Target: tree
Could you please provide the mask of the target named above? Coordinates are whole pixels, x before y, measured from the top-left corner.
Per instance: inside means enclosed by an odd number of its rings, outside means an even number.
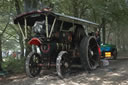
[[[10,22],[8,22],[5,27],[3,31],[2,32],[1,34],[0,32],[0,72],[2,69],[1,65],[2,63],[2,37],[6,30],[9,23]]]
[[[2,66],[1,65],[2,65],[2,38],[8,26],[10,21],[10,11],[11,11],[11,6],[10,5],[9,6],[6,6],[7,5],[10,4],[8,1],[7,2],[4,2],[4,1],[0,1],[0,4],[3,4],[0,7],[1,10],[0,12],[1,12],[1,15],[0,15],[1,20],[3,20],[3,22],[1,22],[1,24],[0,24],[1,26],[0,27],[2,29],[0,34],[0,70],[2,70]],[[4,13],[2,11],[6,9],[6,11]],[[3,23],[6,23],[5,27],[3,27],[4,24]],[[8,7],[10,7],[9,9]],[[8,17],[8,18],[7,18]],[[4,20],[3,19],[4,19]],[[7,23],[6,22],[7,22]]]
[[[25,50],[24,46],[22,33],[18,30],[16,30],[18,29],[13,26],[12,28],[16,31],[17,31],[17,33],[19,36],[19,40],[21,51],[20,49],[21,53],[21,57],[25,56],[24,55],[24,48]],[[18,15],[22,13],[22,9],[21,11],[22,7],[20,4],[24,3],[18,0],[16,0],[14,1],[16,12],[17,16]]]

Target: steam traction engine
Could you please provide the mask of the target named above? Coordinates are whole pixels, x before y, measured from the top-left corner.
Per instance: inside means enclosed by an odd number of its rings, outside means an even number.
[[[14,21],[15,24],[18,24],[20,29],[22,29],[21,26],[22,25],[29,26],[32,28],[33,32],[33,37],[28,43],[33,46],[34,46],[34,50],[35,51],[30,52],[26,59],[26,65],[25,63],[26,72],[28,76],[33,77],[37,76],[40,72],[43,66],[44,67],[49,68],[49,71],[51,67],[56,67],[57,74],[62,78],[69,72],[72,65],[75,64],[82,65],[85,70],[92,70],[97,68],[99,61],[99,54],[97,42],[96,43],[95,37],[91,36],[88,36],[86,29],[84,26],[85,25],[90,25],[95,27],[98,26],[97,24],[89,21],[73,17],[69,16],[65,16],[57,13],[54,13],[50,11],[35,11],[33,12],[26,13],[17,17],[16,18]],[[40,48],[39,49],[37,52],[37,49],[36,47]]]

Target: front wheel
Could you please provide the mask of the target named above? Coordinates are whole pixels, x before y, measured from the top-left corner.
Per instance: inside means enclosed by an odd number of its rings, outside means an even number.
[[[26,59],[25,65],[26,75],[30,77],[34,77],[38,75],[39,74],[41,70],[41,66],[38,65],[41,63],[41,58],[39,54],[35,52],[31,52],[31,54],[30,52]]]
[[[60,78],[62,78],[66,77],[67,74],[69,74],[70,68],[70,63],[71,65],[70,60],[68,54],[66,51],[61,51],[58,55],[56,62],[56,67],[57,73]]]

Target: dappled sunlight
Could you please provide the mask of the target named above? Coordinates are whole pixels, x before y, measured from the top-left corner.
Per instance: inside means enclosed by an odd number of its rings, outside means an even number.
[[[51,85],[57,85],[55,84],[48,84]],[[58,84],[61,85],[67,85],[65,84]]]
[[[95,81],[93,80],[97,81],[101,80],[101,78],[95,76],[87,79],[89,80],[87,81]]]
[[[55,84],[49,84],[52,85],[57,85]],[[64,85],[66,84],[61,84]]]
[[[11,82],[19,82],[21,80],[16,79]]]
[[[123,81],[119,84],[122,85],[128,85],[128,80],[124,80],[126,81]]]
[[[111,77],[121,76],[121,74],[119,73],[108,72],[110,73],[106,74],[106,76]]]
[[[42,72],[41,76],[34,78],[29,78],[25,76],[27,75],[16,75],[8,77],[8,80],[11,80],[11,84],[12,83],[15,85],[17,83],[22,83],[24,84],[25,82],[29,82],[29,85],[43,85],[41,84],[48,85],[128,85],[128,71],[127,66],[128,62],[125,60],[121,60],[121,63],[118,59],[117,61],[110,61],[110,65],[106,67],[95,69],[97,70],[93,71],[90,73],[80,71],[73,74],[63,79],[61,79],[54,73],[50,73],[50,72],[46,74],[42,75],[44,74]]]
[[[69,84],[74,85],[79,85],[79,83],[71,81],[70,80]]]
[[[17,76],[13,76],[9,78],[7,79],[17,79],[19,77]]]
[[[23,74],[19,75],[17,75],[9,77],[8,79],[12,80],[17,79],[25,78],[27,76]]]
[[[113,85],[114,81],[103,81],[102,85]]]
[[[127,72],[124,68],[123,71],[118,71],[123,74],[123,73],[127,73]]]

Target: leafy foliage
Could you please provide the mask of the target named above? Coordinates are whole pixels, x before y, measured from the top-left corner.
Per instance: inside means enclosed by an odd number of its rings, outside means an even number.
[[[2,64],[3,69],[7,69],[5,70],[11,73],[20,73],[24,72],[24,58],[19,60],[14,58],[15,57],[10,56],[9,57],[5,57],[4,60],[5,60]]]

